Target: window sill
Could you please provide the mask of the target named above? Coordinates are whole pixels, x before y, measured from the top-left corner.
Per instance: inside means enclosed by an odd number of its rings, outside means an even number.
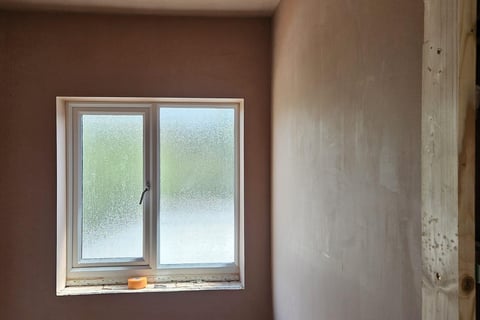
[[[148,284],[146,288],[142,289],[128,289],[126,285],[112,285],[90,286],[67,287],[57,292],[57,296],[91,295],[106,294],[133,293],[173,292],[196,291],[228,290],[242,290],[244,287],[241,282],[175,282],[173,283],[168,283]]]

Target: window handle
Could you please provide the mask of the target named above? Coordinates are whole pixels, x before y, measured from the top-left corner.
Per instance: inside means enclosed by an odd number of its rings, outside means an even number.
[[[147,183],[145,188],[142,193],[140,198],[139,205],[142,205],[144,197],[147,191],[148,192],[150,189],[150,185],[151,184]]]

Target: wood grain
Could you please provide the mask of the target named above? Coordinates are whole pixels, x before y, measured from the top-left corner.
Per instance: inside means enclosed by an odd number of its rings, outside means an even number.
[[[475,140],[475,39],[476,0],[444,0],[440,1],[425,1],[425,32],[423,72],[422,130],[422,208],[423,320],[460,319],[475,319],[475,291],[472,282],[474,275],[475,249],[474,204]]]

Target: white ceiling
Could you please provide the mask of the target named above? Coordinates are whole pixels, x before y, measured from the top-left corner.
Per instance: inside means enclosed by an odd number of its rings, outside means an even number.
[[[269,15],[273,13],[280,0],[0,0],[0,8],[11,9],[50,10],[99,12],[139,13],[149,13],[190,15]]]

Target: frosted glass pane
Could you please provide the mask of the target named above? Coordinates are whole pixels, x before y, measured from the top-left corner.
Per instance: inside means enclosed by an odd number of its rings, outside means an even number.
[[[143,205],[138,204],[141,193],[144,187],[143,182],[144,162],[143,149],[143,115],[82,115],[82,148],[83,152],[82,195],[83,200],[81,246],[83,259],[102,258],[134,258],[143,256]]]
[[[162,108],[160,114],[160,264],[206,263],[225,263],[234,262],[234,179],[235,175],[234,150],[234,109],[224,109]]]

